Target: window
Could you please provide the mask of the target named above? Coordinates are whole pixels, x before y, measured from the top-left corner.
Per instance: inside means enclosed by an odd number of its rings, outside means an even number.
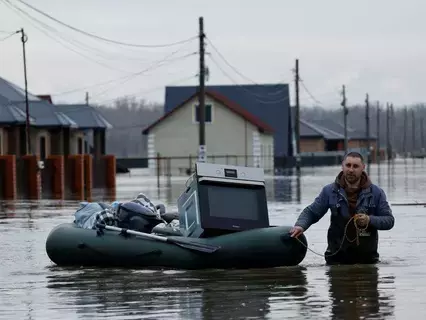
[[[212,121],[212,105],[208,104],[205,104],[205,122],[207,123],[211,123]],[[197,105],[195,105],[195,113],[194,111],[195,118],[194,120],[197,124],[199,121],[199,106]]]

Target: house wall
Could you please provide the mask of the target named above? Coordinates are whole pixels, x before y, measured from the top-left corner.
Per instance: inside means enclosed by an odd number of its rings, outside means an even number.
[[[52,131],[52,134],[48,129],[33,127],[31,127],[30,137],[31,141],[31,148],[33,153],[39,156],[41,155],[41,149],[40,140],[43,136],[45,139],[45,144],[46,157],[52,154],[52,146],[51,141],[55,138],[51,136],[60,134],[59,131]],[[11,143],[17,143],[16,148],[18,147],[19,131],[19,127],[7,127],[9,128],[0,127],[0,154],[16,154],[18,150],[13,150],[13,146],[8,145]],[[78,154],[78,146],[79,138],[82,138],[83,142],[83,153],[84,151],[84,132],[79,130],[75,130],[71,132],[70,143],[70,149],[71,154]]]
[[[41,129],[32,127],[30,132],[32,133],[30,135],[32,152],[39,156],[41,156],[41,138],[45,137],[45,153],[46,157],[50,155],[51,153],[51,144],[50,142],[51,136],[49,131],[45,129]]]
[[[262,134],[261,132],[260,136],[261,146],[260,145],[261,158],[260,167],[264,168],[265,173],[272,173],[274,169],[274,139],[272,135],[268,134]]]
[[[300,151],[303,152],[321,152],[325,150],[325,142],[323,138],[301,138],[300,141]]]
[[[205,125],[207,152],[209,162],[238,165],[254,166],[254,155],[260,156],[260,146],[263,140],[263,134],[258,134],[258,129],[254,126],[221,104],[207,97],[206,104],[212,104],[212,122]],[[157,153],[164,157],[180,157],[183,159],[172,159],[170,164],[173,174],[179,173],[184,175],[191,164],[192,169],[198,153],[199,137],[199,125],[195,120],[195,106],[198,102],[198,98],[194,98],[184,106],[174,112],[170,117],[165,119],[152,129],[148,136],[148,157],[155,158]],[[149,163],[150,169],[156,169],[156,161],[152,158]],[[268,139],[266,143],[271,143]]]
[[[70,153],[73,154],[79,154],[79,139],[81,139],[82,147],[82,152],[84,155],[84,141],[85,135],[84,137],[84,132],[79,130],[72,130],[70,136]]]
[[[4,129],[0,127],[0,155],[6,154],[7,152],[7,134],[6,130],[2,130]]]
[[[348,148],[367,148],[367,141],[363,140],[349,140],[348,143]],[[376,147],[376,141],[372,140],[370,140],[370,147],[372,147],[375,151]]]

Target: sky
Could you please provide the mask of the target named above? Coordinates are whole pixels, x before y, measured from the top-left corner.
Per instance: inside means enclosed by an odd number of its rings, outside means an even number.
[[[55,103],[83,103],[87,91],[90,102],[108,104],[123,96],[163,103],[166,85],[197,85],[199,65],[199,17],[203,16],[206,39],[206,65],[210,74],[205,85],[221,84],[286,83],[290,85],[291,100],[294,104],[294,60],[299,59],[301,105],[319,105],[325,108],[338,108],[341,101],[341,87],[345,84],[348,105],[363,104],[367,92],[371,101],[390,102],[398,108],[408,104],[426,102],[426,92],[423,79],[426,72],[426,48],[424,20],[426,2],[419,0],[363,0],[353,1],[331,0],[292,1],[288,0],[217,0],[213,1],[195,0],[155,0],[0,0],[0,77],[23,87],[24,82],[22,45],[19,34],[9,35],[22,27],[27,35],[26,49],[29,92],[36,94],[51,94]],[[106,39],[138,45],[162,45],[193,39],[182,44],[160,47],[127,46],[101,40],[73,30],[28,7],[22,1],[72,27]]]

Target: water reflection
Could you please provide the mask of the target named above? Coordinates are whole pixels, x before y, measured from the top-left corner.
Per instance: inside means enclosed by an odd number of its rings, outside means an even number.
[[[51,290],[51,299],[58,299],[62,304],[66,301],[81,315],[107,314],[115,319],[136,319],[148,313],[158,319],[182,318],[187,319],[240,319],[255,318],[264,319],[268,314],[274,297],[279,298],[281,302],[286,300],[288,310],[295,310],[294,301],[298,298],[303,300],[307,293],[307,281],[304,268],[300,267],[261,270],[203,271],[179,272],[143,271],[116,269],[67,271],[62,268],[52,268],[51,273],[48,277],[47,287]]]
[[[394,276],[379,279],[378,267],[375,265],[365,265],[363,266],[330,266],[326,273],[329,280],[329,291],[332,304],[332,319],[343,319],[347,320],[356,319],[371,319],[378,318],[382,319],[386,316],[392,316],[394,311],[392,291],[387,288],[385,297],[379,294],[379,284],[389,285],[394,283]]]

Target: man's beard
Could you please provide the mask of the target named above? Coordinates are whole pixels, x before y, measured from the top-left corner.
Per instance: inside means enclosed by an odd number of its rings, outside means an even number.
[[[353,184],[355,184],[359,182],[360,181],[360,177],[358,177],[355,175],[346,174],[345,179],[346,179],[348,183]]]

